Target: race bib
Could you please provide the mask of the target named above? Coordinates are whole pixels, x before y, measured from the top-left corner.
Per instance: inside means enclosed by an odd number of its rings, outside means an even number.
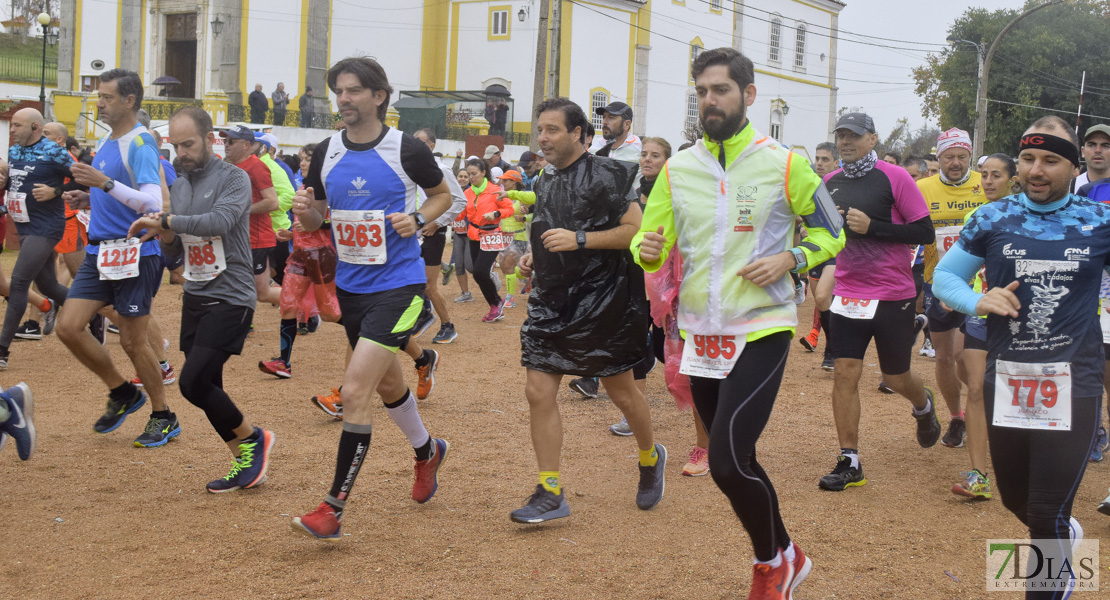
[[[879,302],[878,300],[857,299],[838,296],[834,296],[830,310],[834,313],[848,318],[866,320],[870,320],[874,318]]]
[[[137,277],[139,273],[139,260],[141,243],[138,237],[124,239],[99,242],[97,265],[100,280],[119,280]]]
[[[84,225],[87,229],[90,223],[91,217],[91,209],[80,209],[77,213],[77,217],[78,221]]]
[[[1110,307],[1110,300],[1106,299],[1100,299],[1099,306],[1099,316],[1103,339],[1103,344],[1110,344],[1110,315],[1107,311]]]
[[[465,235],[467,232],[468,225],[467,225],[466,221],[461,220],[459,221],[455,221],[453,225],[453,231],[458,234]]]
[[[1021,363],[997,360],[995,388],[993,426],[1061,431],[1071,431],[1071,384],[1070,363]]]
[[[13,221],[17,223],[26,223],[30,221],[26,205],[26,194],[23,192],[15,192],[9,191],[6,197],[6,205],[8,210],[8,214],[11,215]]]
[[[479,231],[479,238],[480,250],[485,251],[499,251],[507,249],[513,240],[513,234],[508,234],[498,231]]]
[[[946,226],[935,229],[936,241],[936,248],[938,261],[955,245],[960,236],[962,230],[962,226]]]
[[[185,255],[184,277],[189,281],[202,282],[212,280],[226,270],[226,258],[221,236],[199,237],[186,234],[178,234],[182,239]]]
[[[693,335],[686,338],[679,373],[691,376],[725,380],[735,365],[746,344],[745,340],[732,335],[718,336]]]
[[[369,265],[385,264],[387,259],[384,212],[380,210],[359,211],[355,210],[331,210],[332,228],[339,260],[350,264]]]

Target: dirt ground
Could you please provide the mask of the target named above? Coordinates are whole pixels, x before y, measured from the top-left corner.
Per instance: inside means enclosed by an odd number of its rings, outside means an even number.
[[[679,474],[694,440],[690,413],[677,413],[658,368],[647,386],[657,438],[670,449],[665,499],[651,512],[638,511],[634,503],[637,472],[634,442],[606,431],[620,415],[607,400],[581,400],[568,390],[560,395],[565,434],[562,472],[573,515],[542,526],[519,526],[507,518],[529,496],[536,482],[519,356],[519,328],[525,312],[523,299],[500,323],[483,324],[483,303],[453,304],[458,287],[453,279],[445,292],[460,337],[451,344],[434,346],[443,356],[433,396],[419,405],[430,432],[453,444],[435,498],[423,507],[411,501],[412,450],[382,409],[377,415],[373,446],[344,517],[342,542],[325,544],[290,531],[290,518],[314,509],[329,489],[340,426],[310,403],[310,397],[339,384],[345,358],[341,328],[330,324],[296,341],[290,381],[262,374],[255,365],[278,354],[278,310],[261,308],[243,356],[232,358],[225,371],[225,385],[248,419],[277,433],[268,483],[252,490],[213,496],[203,486],[228,472],[230,455],[199,410],[185,402],[174,385],[167,397],[183,426],[183,434],[161,449],[132,448],[149,412],[144,407],[115,432],[98,436],[91,427],[107,400],[104,385],[75,361],[55,336],[13,344],[11,366],[0,378],[5,387],[26,380],[35,391],[38,450],[31,462],[19,462],[12,447],[0,456],[0,598],[274,597],[298,598],[746,598],[752,559],[749,540],[711,478],[685,478]],[[863,384],[862,454],[868,485],[837,494],[818,490],[817,479],[831,470],[838,452],[830,405],[832,375],[819,370],[820,356],[794,346],[776,408],[759,447],[759,457],[776,484],[788,530],[816,564],[796,598],[905,599],[1007,598],[985,592],[985,539],[1026,537],[1022,527],[997,500],[969,504],[948,491],[968,465],[967,449],[918,448],[908,401],[876,392],[879,375],[874,353],[867,358]],[[1094,511],[1110,483],[1110,463],[1091,465],[1073,511],[1091,540],[1107,534],[1110,520]],[[171,342],[170,363],[179,368],[184,357],[177,351],[181,288],[164,284],[154,310]],[[114,335],[108,345],[123,375],[134,375]],[[915,355],[914,369],[932,382],[933,362]],[[808,325],[813,305],[808,301],[798,312]],[[1110,544],[1102,545],[1102,566],[1110,566]],[[0,260],[9,274],[14,254],[4,253]],[[420,340],[428,345],[439,323]]]

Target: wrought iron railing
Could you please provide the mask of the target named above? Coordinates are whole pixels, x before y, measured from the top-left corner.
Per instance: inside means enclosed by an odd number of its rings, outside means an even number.
[[[0,56],[0,80],[16,81],[34,83],[40,83],[43,78],[43,64],[41,60]],[[45,82],[53,86],[57,86],[57,61],[48,59],[45,65]]]
[[[275,123],[272,109],[268,109],[262,116],[261,124],[269,124],[290,127],[308,127],[333,130],[335,122],[339,120],[338,113],[314,113],[310,122],[302,123],[300,110],[287,110],[282,123]],[[252,111],[249,106],[232,104],[229,107],[228,116],[230,122],[253,122]]]
[[[201,100],[173,98],[175,99],[169,99],[147,98],[144,101],[142,106],[150,116],[152,120],[167,120],[179,109],[188,106],[202,106]]]

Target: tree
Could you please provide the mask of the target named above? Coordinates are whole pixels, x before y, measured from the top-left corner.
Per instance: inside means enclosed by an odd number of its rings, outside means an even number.
[[[986,154],[997,152],[1015,153],[1019,136],[1037,117],[1056,113],[1075,126],[1082,74],[1086,71],[1087,89],[1083,97],[1083,114],[1110,117],[1110,50],[1105,41],[1110,25],[1110,0],[1075,0],[1071,3],[1051,6],[1024,19],[1002,39],[992,59],[987,96],[989,106],[984,148]],[[922,114],[927,118],[937,118],[944,129],[955,126],[972,132],[976,118],[977,58],[975,47],[965,43],[958,43],[927,59],[927,63],[913,70],[917,93],[923,100]],[[1025,8],[990,11],[979,8],[970,8],[949,27],[950,37],[982,43],[984,53],[1000,31],[1019,14],[1045,0],[1027,0]],[[1094,123],[1110,121],[1084,116],[1080,125],[1081,132]]]

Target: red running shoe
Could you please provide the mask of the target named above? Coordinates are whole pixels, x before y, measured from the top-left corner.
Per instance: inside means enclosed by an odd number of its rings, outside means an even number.
[[[432,441],[435,452],[431,458],[423,461],[415,460],[415,478],[412,495],[413,500],[422,504],[430,500],[438,489],[438,470],[446,460],[450,445],[446,440],[433,438]]]
[[[341,523],[333,508],[323,501],[315,510],[301,517],[294,517],[290,526],[296,531],[314,536],[317,539],[328,541],[337,541],[341,536]]]

